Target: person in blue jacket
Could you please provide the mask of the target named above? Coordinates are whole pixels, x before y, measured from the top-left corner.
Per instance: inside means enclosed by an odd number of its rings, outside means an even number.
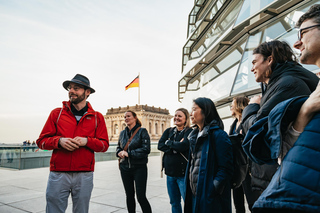
[[[193,124],[195,124],[195,128],[190,134],[188,138],[190,143],[189,162],[186,171],[186,193],[184,211],[186,213],[231,213],[231,179],[233,172],[233,164],[232,145],[227,134],[223,129],[223,124],[214,104],[210,98],[201,97],[194,100],[191,115]]]
[[[272,163],[276,161],[281,161],[280,166],[266,189],[255,203],[253,207],[254,213],[287,213],[320,212],[320,145],[319,141],[320,135],[320,83],[310,97],[296,97],[280,103],[271,111],[268,117],[262,119],[252,126],[244,141],[244,149],[254,161],[262,163]],[[298,40],[293,46],[301,51],[300,61],[305,64],[314,64],[320,67],[320,4],[311,7],[305,14],[301,16],[297,23],[298,30]]]
[[[319,141],[320,135],[320,115],[318,106],[318,111],[304,129],[296,141],[290,143],[292,147],[288,149],[284,149],[290,141],[287,141],[289,132],[292,127],[290,124],[296,119],[303,106],[307,101],[319,104],[320,96],[320,84],[309,98],[301,96],[290,99],[280,103],[271,111],[268,117],[262,119],[253,125],[250,129],[243,143],[244,149],[251,159],[257,163],[267,163],[269,164],[277,162],[280,158],[281,162],[280,166],[274,175],[269,185],[254,204],[253,209],[253,213],[289,213],[320,212],[320,165],[318,160],[320,159],[320,145]]]

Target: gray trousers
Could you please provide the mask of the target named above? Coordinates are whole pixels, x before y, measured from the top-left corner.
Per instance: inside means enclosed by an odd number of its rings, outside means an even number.
[[[73,207],[73,213],[88,213],[89,207],[89,203],[93,186],[93,172],[50,172],[47,186],[46,195],[46,202],[47,200],[46,211],[48,213],[64,213],[68,205],[68,198],[71,192]]]

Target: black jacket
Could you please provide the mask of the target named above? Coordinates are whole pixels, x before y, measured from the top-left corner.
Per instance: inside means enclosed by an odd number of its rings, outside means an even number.
[[[229,135],[233,135],[233,131],[235,128],[238,121],[238,119],[235,119],[231,125],[229,131]],[[240,133],[241,127],[241,125],[239,125],[239,126],[235,131],[236,133]]]
[[[132,165],[141,164],[146,164],[148,161],[148,155],[150,152],[150,138],[148,133],[146,129],[141,127],[134,137],[133,138],[130,144],[129,144],[127,152],[128,152],[129,158],[126,157],[124,161],[121,161],[121,164],[127,164],[130,168]],[[132,131],[130,132],[126,126],[126,129],[120,132],[117,149],[116,152],[116,156],[119,158],[118,153],[123,150],[131,135]]]
[[[254,123],[264,117],[268,115],[271,110],[279,103],[290,98],[302,95],[310,95],[315,89],[318,83],[319,79],[315,74],[307,70],[300,65],[293,62],[287,62],[285,63],[277,64],[274,69],[272,73],[268,84],[261,84],[262,92],[262,96],[260,104],[249,104],[244,110],[242,116],[242,124],[243,130],[245,134],[252,125]]]
[[[187,164],[187,160],[184,158],[188,158],[189,144],[188,136],[192,130],[191,127],[178,132],[176,127],[172,127],[165,130],[158,143],[158,149],[164,153],[162,164],[166,175],[174,177],[184,177]]]
[[[272,73],[268,84],[266,85],[262,84],[262,96],[260,104],[249,104],[244,110],[242,114],[242,131],[246,134],[248,130],[255,122],[268,115],[271,110],[279,103],[293,97],[303,95],[310,95],[311,92],[314,91],[318,83],[319,79],[315,74],[305,69],[299,64],[292,62],[287,62],[285,63],[277,64]],[[268,185],[272,177],[278,168],[278,164],[270,165],[265,164],[263,165],[259,165],[253,162],[251,167],[252,183],[253,189],[263,191]]]

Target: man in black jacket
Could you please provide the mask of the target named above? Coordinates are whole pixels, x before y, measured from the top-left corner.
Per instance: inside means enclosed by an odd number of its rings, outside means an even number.
[[[248,106],[244,110],[242,116],[242,126],[245,134],[248,130],[255,122],[268,115],[271,110],[279,103],[293,97],[303,95],[310,95],[312,91],[314,91],[318,82],[317,76],[304,68],[299,64],[296,61],[293,51],[287,43],[276,40],[271,41],[260,44],[253,52],[254,57],[252,62],[253,66],[251,70],[254,74],[257,82],[261,82],[262,92],[262,97],[258,97],[256,96],[251,99]],[[253,163],[251,168],[252,182],[252,189],[257,192],[258,197],[268,185],[278,167],[278,164],[270,165],[260,165]]]

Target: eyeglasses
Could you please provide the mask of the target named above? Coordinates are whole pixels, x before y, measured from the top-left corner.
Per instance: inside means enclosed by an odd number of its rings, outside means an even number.
[[[78,89],[82,89],[85,87],[78,86],[76,85],[72,87],[70,86],[68,86],[67,89],[69,91],[72,89],[76,91],[80,90]]]
[[[316,27],[320,27],[320,24],[316,24],[318,25],[314,25],[300,29],[298,31],[298,40],[301,41],[302,37],[305,32],[302,32],[305,30]]]

